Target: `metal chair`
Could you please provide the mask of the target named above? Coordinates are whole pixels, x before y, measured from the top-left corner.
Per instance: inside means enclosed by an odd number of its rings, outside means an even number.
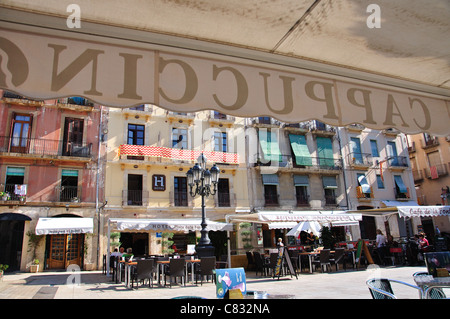
[[[264,262],[264,260],[259,252],[254,252],[255,266],[256,276],[259,270],[265,277],[266,275],[266,270],[268,269],[268,265]]]
[[[174,278],[180,277],[183,279],[184,277],[184,286],[186,286],[185,262],[185,259],[178,258],[176,259],[170,259],[169,266],[165,271],[164,274],[164,285],[166,285],[166,280],[168,275],[170,278],[170,288],[171,286],[171,277],[176,277]]]
[[[322,251],[321,249],[319,256],[319,260],[315,261],[313,261],[313,263],[315,266],[320,265],[322,271],[323,273],[323,269],[324,265],[325,267],[329,266],[331,270],[330,255],[330,249],[323,249]]]
[[[200,264],[197,270],[196,271],[196,275],[200,275],[201,279],[201,284],[202,286],[204,276],[212,276],[212,281],[216,280],[215,279],[215,275],[214,272],[216,264],[216,257],[212,256],[214,257],[204,257],[200,259]],[[197,283],[197,276],[196,278],[196,285]]]
[[[336,267],[336,271],[338,271],[338,264],[342,262],[344,266],[344,269],[346,269],[345,258],[344,260],[345,254],[345,249],[343,248],[336,248],[335,251],[333,258],[329,258],[330,264],[334,264]]]
[[[436,286],[430,287],[426,286],[423,286],[423,298],[428,299],[445,299],[447,298],[443,290],[442,289],[443,287]],[[429,275],[428,272],[417,272],[413,274],[413,277],[420,276],[425,276]]]
[[[418,287],[401,281],[391,279],[381,278],[372,278],[366,281],[366,282],[373,299],[398,299],[394,294],[390,283],[392,282],[402,284],[407,286],[418,290],[420,295],[422,294],[422,290]]]
[[[137,281],[142,280],[144,284],[146,279],[150,280],[149,281],[149,287],[153,286],[154,264],[154,260],[152,259],[148,259],[146,260],[141,260],[137,261],[137,264],[135,269],[131,276],[132,288],[134,288],[134,281]],[[139,287],[138,283],[137,285],[137,289]]]

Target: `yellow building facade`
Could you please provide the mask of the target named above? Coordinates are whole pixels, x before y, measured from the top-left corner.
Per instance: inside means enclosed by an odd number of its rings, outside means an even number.
[[[203,152],[208,159],[207,169],[216,163],[220,170],[219,182],[217,186],[217,193],[206,198],[206,219],[213,221],[225,221],[225,215],[243,211],[249,211],[247,180],[247,170],[245,166],[245,153],[244,120],[211,111],[192,113],[175,113],[150,105],[143,105],[127,109],[109,108],[107,139],[105,182],[105,196],[107,203],[102,212],[103,237],[102,250],[106,255],[108,220],[118,218],[143,219],[201,219],[201,196],[192,197],[189,193],[186,176],[187,171],[194,166],[199,155]],[[164,253],[162,231],[151,231],[141,232],[128,230],[120,232],[119,240],[123,248],[132,248],[136,255],[144,255]],[[195,244],[196,238],[200,237],[200,232],[174,232],[173,239],[175,252],[185,253],[188,245]],[[225,253],[226,232],[209,232],[212,243],[216,245],[216,253]],[[113,224],[111,232],[117,232]]]

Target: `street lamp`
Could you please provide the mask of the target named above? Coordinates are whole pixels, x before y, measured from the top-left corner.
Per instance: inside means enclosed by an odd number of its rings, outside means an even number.
[[[197,253],[199,257],[214,256],[214,248],[211,244],[208,234],[206,221],[205,206],[205,197],[216,194],[219,177],[219,169],[214,163],[210,170],[206,168],[207,159],[202,152],[196,161],[198,161],[186,174],[189,187],[189,192],[192,197],[200,195],[202,199],[201,209],[202,207],[202,218],[201,225],[202,227],[200,240],[196,248]]]

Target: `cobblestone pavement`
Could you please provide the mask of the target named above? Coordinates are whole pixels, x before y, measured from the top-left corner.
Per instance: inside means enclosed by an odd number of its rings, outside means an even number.
[[[211,299],[216,299],[215,284],[210,281],[202,285],[188,282],[186,287],[179,284],[173,284],[172,288],[159,286],[155,283],[154,287],[142,286],[137,289],[127,289],[123,283],[117,284],[111,281],[111,278],[104,275],[99,271],[84,271],[76,273],[46,271],[36,274],[19,272],[6,274],[0,285],[0,299],[125,299],[129,298],[138,299],[169,299],[182,296],[196,296]],[[254,272],[246,272],[247,290],[260,291],[265,291],[270,295],[289,295],[294,298],[299,299],[372,299],[365,282],[369,277],[379,277],[395,279],[414,284],[413,273],[420,271],[426,271],[426,267],[371,267],[367,269],[334,271],[329,273],[316,272],[312,274],[306,273],[298,274],[298,279],[289,275],[278,279],[256,276]],[[399,298],[412,299],[419,299],[417,290],[401,285],[393,285],[394,292]]]

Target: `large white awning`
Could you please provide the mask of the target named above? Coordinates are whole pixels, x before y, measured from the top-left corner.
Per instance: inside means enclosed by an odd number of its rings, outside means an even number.
[[[114,229],[121,231],[123,230],[146,231],[199,231],[202,229],[201,224],[201,218],[193,219],[138,219],[116,218],[112,218],[108,221],[115,224]],[[208,231],[233,231],[233,225],[221,222],[206,220]]]
[[[55,217],[53,218],[39,218],[36,227],[35,231],[36,235],[44,235],[67,234],[74,234],[93,233],[93,218],[62,217]]]
[[[290,123],[314,119],[337,126],[359,123],[374,129],[396,128],[405,133],[427,132],[443,136],[450,134],[450,82],[449,73],[450,43],[444,40],[450,31],[450,13],[448,0],[433,0],[433,5],[417,0],[379,1],[381,28],[369,27],[371,1],[341,0],[337,6],[334,1],[306,0],[275,0],[270,4],[260,1],[189,1],[183,2],[130,0],[126,5],[117,1],[77,1],[81,23],[80,28],[69,26],[68,19],[72,17],[66,6],[55,0],[4,0],[0,5],[0,47],[4,62],[0,70],[0,88],[31,98],[44,99],[81,96],[103,105],[125,107],[147,103],[178,112],[192,112],[209,109],[240,117],[269,116]]]
[[[400,217],[433,217],[446,216],[450,216],[450,206],[398,206],[397,208]]]
[[[273,224],[278,223],[312,221],[323,223],[344,222],[356,222],[362,220],[362,215],[357,213],[349,214],[343,211],[260,211],[255,213],[242,215],[227,215],[228,221],[232,223],[244,222],[248,222]]]

